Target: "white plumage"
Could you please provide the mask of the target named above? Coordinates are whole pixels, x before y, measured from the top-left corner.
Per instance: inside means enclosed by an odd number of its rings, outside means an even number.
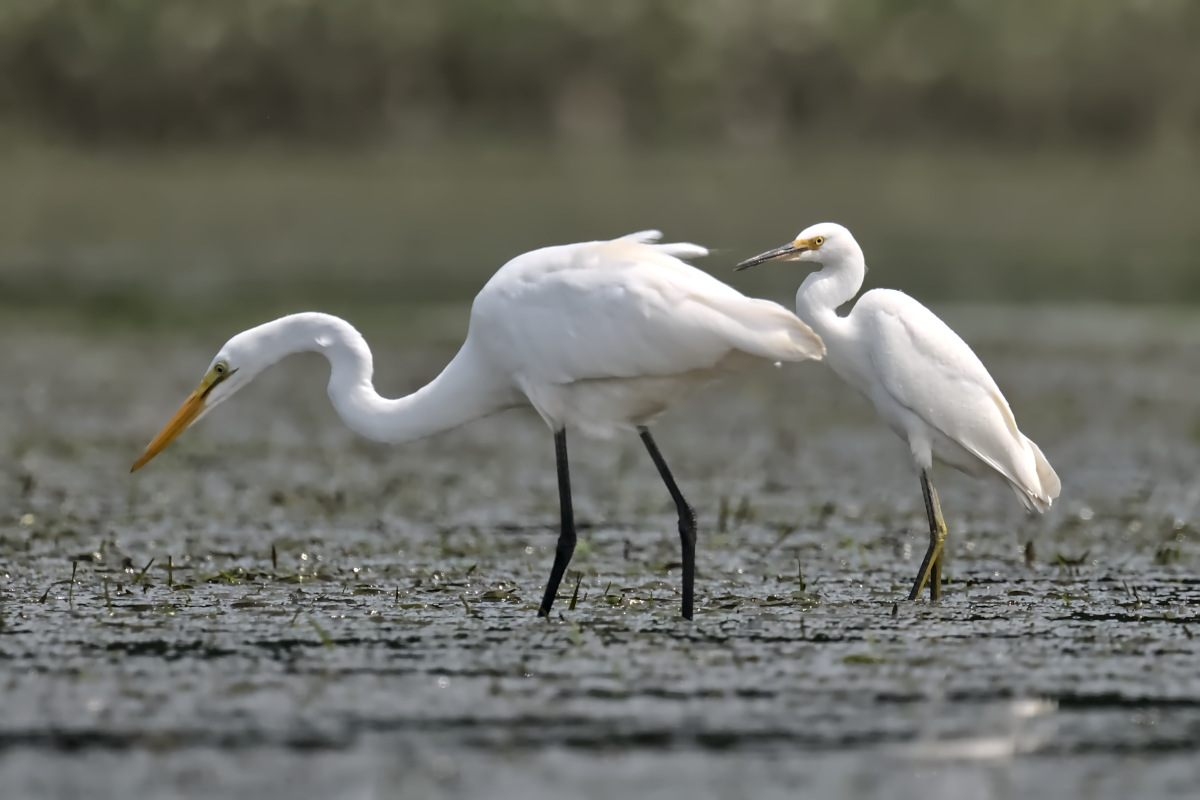
[[[613,240],[547,247],[514,258],[497,271],[475,298],[465,344],[437,378],[410,395],[395,399],[381,398],[372,384],[373,359],[366,341],[348,322],[323,313],[292,314],[235,335],[217,354],[199,387],[133,466],[139,469],[188,426],[234,393],[267,367],[294,352],[321,352],[331,365],[328,393],[340,417],[355,431],[377,441],[402,442],[424,437],[513,406],[531,404],[556,434],[563,530],[541,613],[547,613],[574,546],[565,432],[569,428],[603,436],[620,429],[638,429],[678,508],[683,553],[683,614],[692,617],[695,521],[645,425],[689,391],[753,361],[799,361],[823,356],[821,339],[792,313],[772,302],[749,298],[680,259],[706,255],[705,248],[692,244],[656,244],[658,231],[646,231]]]
[[[864,293],[846,316],[839,316],[835,310],[852,299],[861,288],[867,270],[862,250],[848,230],[834,223],[823,223],[806,228],[792,243],[738,264],[738,270],[769,260],[802,261],[819,264],[822,269],[807,276],[796,295],[797,315],[820,334],[828,348],[827,363],[837,374],[869,398],[884,421],[909,444],[913,462],[921,476],[931,528],[931,546],[909,599],[915,599],[925,581],[933,576],[930,592],[939,595],[939,571],[945,530],[929,471],[935,458],[975,477],[997,476],[1009,486],[1028,511],[1045,512],[1060,492],[1060,480],[1036,444],[1021,433],[1008,403],[980,360],[959,336],[927,308],[901,291],[878,289]]]
[[[822,357],[821,340],[793,314],[774,302],[750,298],[679,259],[706,255],[706,249],[692,244],[651,244],[662,234],[649,230],[615,240],[544,248],[516,257],[503,266],[483,288],[473,304],[467,346],[474,347],[522,393],[553,429],[572,428],[599,435],[647,424],[685,392],[755,360],[796,361]]]
[[[910,443],[918,468],[929,468],[934,458],[978,478],[998,474],[1029,511],[1046,511],[1060,491],[1059,480],[1035,443],[1021,433],[1008,403],[975,352],[937,316],[914,299],[896,290],[876,289],[863,295],[846,319],[863,330],[862,342],[871,366],[869,383],[855,386],[868,396],[887,423]]]

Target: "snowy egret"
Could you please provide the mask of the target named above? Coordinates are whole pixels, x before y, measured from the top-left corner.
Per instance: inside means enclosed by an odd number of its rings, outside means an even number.
[[[1045,512],[1060,493],[1060,480],[1036,444],[1020,432],[1010,407],[987,370],[967,344],[931,311],[901,291],[877,289],[865,293],[844,318],[836,310],[853,298],[861,288],[866,272],[864,253],[847,228],[830,222],[809,226],[790,243],[742,262],[734,269],[741,270],[770,260],[807,262],[822,267],[806,277],[796,295],[796,313],[822,337],[828,349],[827,363],[839,376],[871,400],[882,419],[906,441],[919,474],[930,528],[930,543],[908,599],[915,601],[928,581],[932,600],[940,598],[941,566],[946,529],[931,473],[933,458],[975,477],[996,476],[1005,481],[1029,512]]]
[[[474,299],[466,342],[438,377],[418,391],[398,399],[381,398],[372,385],[373,357],[363,336],[345,320],[318,312],[289,315],[237,334],[220,349],[199,385],[132,467],[136,471],[203,415],[233,395],[267,367],[293,353],[311,351],[323,354],[332,367],[327,391],[337,412],[348,426],[370,440],[398,443],[422,438],[511,407],[531,404],[554,432],[562,528],[539,615],[547,616],[576,544],[568,466],[566,429],[604,437],[619,429],[636,429],[677,507],[682,551],[682,616],[693,617],[695,517],[646,426],[688,391],[749,363],[821,359],[825,349],[819,337],[794,315],[774,302],[750,298],[680,259],[707,255],[705,248],[692,244],[655,244],[661,233],[645,231],[613,240],[548,247],[517,256],[498,270]]]

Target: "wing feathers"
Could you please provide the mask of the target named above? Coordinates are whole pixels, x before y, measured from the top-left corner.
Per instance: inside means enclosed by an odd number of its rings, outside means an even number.
[[[1037,446],[1020,432],[1010,407],[987,370],[967,344],[929,310],[901,292],[877,290],[864,295],[852,313],[863,313],[870,328],[866,342],[880,387],[887,396],[943,436],[962,447],[1007,479],[1027,507],[1043,511],[1059,493],[1059,479]]]
[[[678,259],[678,254],[697,256],[707,252],[700,246],[685,243],[651,244],[658,233],[646,230],[613,240],[547,248],[517,257],[500,270],[477,297],[472,312],[472,326],[496,359],[527,384],[560,384],[592,379],[667,376],[717,368],[736,352],[774,361],[798,361],[823,356],[823,344],[807,325],[778,304],[746,297],[728,285]]]

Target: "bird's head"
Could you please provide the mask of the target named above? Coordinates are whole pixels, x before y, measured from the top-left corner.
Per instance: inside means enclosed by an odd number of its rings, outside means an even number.
[[[742,270],[769,261],[798,261],[815,263],[823,265],[837,264],[844,259],[855,256],[861,257],[862,250],[848,229],[836,223],[825,222],[812,225],[802,231],[793,241],[775,249],[760,254],[736,265],[735,270]]]
[[[211,410],[226,400],[247,384],[266,366],[259,357],[261,350],[251,339],[254,330],[241,333],[229,340],[214,358],[197,388],[193,391],[173,417],[153,439],[133,466],[131,472],[139,469],[152,459],[185,430]]]

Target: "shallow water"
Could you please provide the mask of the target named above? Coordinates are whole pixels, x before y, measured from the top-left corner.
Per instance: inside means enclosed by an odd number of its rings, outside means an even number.
[[[22,378],[0,384],[0,612],[0,783],[16,796],[454,797],[1138,797],[1187,795],[1200,779],[1200,613],[1200,442],[1200,322],[1156,312],[955,307],[943,310],[990,366],[1025,429],[1063,476],[1063,498],[1045,518],[1027,519],[1007,488],[939,471],[937,481],[951,531],[943,601],[902,602],[927,540],[921,495],[899,441],[821,365],[759,370],[725,383],[677,409],[655,432],[701,522],[695,623],[678,620],[678,545],[673,508],[637,438],[570,441],[581,542],[550,622],[534,617],[556,540],[557,506],[551,435],[531,412],[509,412],[425,441],[394,448],[361,441],[339,424],[324,395],[325,366],[300,356],[268,373],[133,477],[126,469],[197,380],[227,332],[194,336],[73,328],[34,318],[0,327],[0,370]],[[364,330],[375,345],[381,392],[407,392],[434,375],[454,349],[376,321]],[[463,310],[449,310],[447,329],[466,321]]]

